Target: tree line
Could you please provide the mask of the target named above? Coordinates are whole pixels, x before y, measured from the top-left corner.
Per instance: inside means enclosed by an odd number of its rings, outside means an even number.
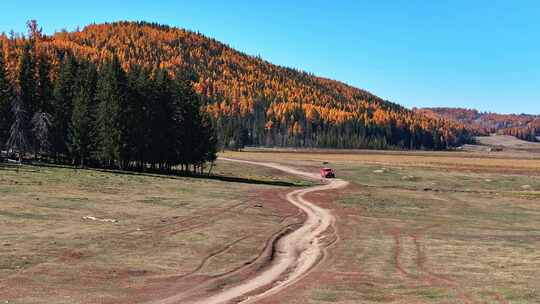
[[[463,124],[473,134],[479,136],[488,136],[493,133],[513,136],[520,139],[528,141],[537,142],[540,135],[540,118],[538,115],[522,114],[503,114],[480,112],[474,109],[454,108],[431,108],[415,109],[416,112],[441,118],[453,120]]]
[[[131,170],[176,171],[202,171],[206,163],[215,161],[217,139],[210,117],[202,111],[200,98],[193,89],[194,75],[181,70],[172,71],[158,66],[151,69],[134,65],[125,70],[116,55],[97,63],[84,58],[79,58],[67,50],[57,52],[53,58],[41,51],[36,42],[40,36],[31,23],[29,36],[19,50],[16,76],[10,79],[3,56],[0,56],[0,145],[10,153],[17,153],[20,158],[31,157],[73,165]]]
[[[497,132],[504,135],[510,135],[523,140],[534,142],[539,142],[540,136],[540,118],[537,118],[524,125],[525,126],[506,128]]]
[[[224,102],[208,104],[207,111],[212,115],[214,123],[220,131],[218,135],[219,141],[224,147],[235,149],[246,145],[288,147],[310,147],[360,149],[431,149],[440,150],[466,143],[471,140],[472,133],[450,120],[440,119],[420,119],[413,113],[405,110],[395,111],[388,111],[372,104],[365,104],[365,110],[349,112],[330,107],[299,103],[279,102],[270,102],[257,99],[251,107],[244,110],[233,103]]]

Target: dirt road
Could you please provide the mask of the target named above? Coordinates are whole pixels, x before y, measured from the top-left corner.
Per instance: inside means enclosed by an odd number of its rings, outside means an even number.
[[[271,263],[261,272],[236,285],[224,289],[214,294],[205,297],[187,301],[182,295],[175,296],[155,302],[161,304],[185,303],[198,304],[217,304],[228,303],[234,300],[244,304],[253,303],[261,299],[272,295],[295,283],[308,273],[325,255],[325,248],[322,244],[322,235],[328,228],[332,227],[335,219],[330,212],[304,199],[304,195],[311,192],[323,191],[345,187],[349,183],[340,179],[327,179],[325,184],[304,189],[295,190],[287,194],[287,200],[306,213],[306,220],[300,228],[286,235],[275,244],[275,255]],[[222,160],[265,166],[310,179],[320,180],[320,176],[316,173],[309,173],[277,164],[220,158]],[[263,290],[259,293],[246,298],[245,295]]]

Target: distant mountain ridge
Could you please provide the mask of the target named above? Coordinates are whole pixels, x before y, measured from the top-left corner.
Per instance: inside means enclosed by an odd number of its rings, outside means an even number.
[[[538,141],[538,136],[540,136],[540,115],[522,114],[501,114],[486,112],[482,112],[472,109],[444,107],[436,107],[432,108],[427,108],[413,109],[418,113],[429,116],[453,120],[464,125],[476,134],[485,136],[494,133],[506,135],[511,135],[524,140],[531,141]]]
[[[197,33],[162,25],[144,22],[116,22],[101,24],[93,24],[72,32],[63,31],[50,36],[33,33],[37,53],[42,53],[58,63],[66,52],[99,64],[116,55],[126,71],[135,67],[147,69],[164,68],[173,73],[188,73],[194,75],[194,88],[204,102],[205,110],[211,114],[222,146],[235,148],[246,145],[357,148],[378,148],[441,149],[459,145],[470,140],[470,131],[457,121],[422,114],[382,99],[364,90],[294,69],[274,65],[258,57],[250,56],[235,50],[220,42]],[[20,36],[8,37],[0,36],[10,76],[14,82],[18,71],[17,63],[20,50],[28,39]],[[56,78],[57,70],[54,66],[47,77]]]

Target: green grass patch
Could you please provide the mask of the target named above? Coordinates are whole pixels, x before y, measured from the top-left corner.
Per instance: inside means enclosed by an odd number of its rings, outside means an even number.
[[[339,294],[335,291],[329,290],[315,290],[315,291],[312,296],[312,299],[319,302],[328,302],[332,303],[334,302],[338,302],[339,298]]]

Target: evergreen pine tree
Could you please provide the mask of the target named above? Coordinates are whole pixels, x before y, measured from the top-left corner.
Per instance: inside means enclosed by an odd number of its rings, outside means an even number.
[[[167,131],[176,139],[174,149],[176,153],[175,163],[182,164],[186,167],[190,164],[194,165],[201,169],[204,162],[208,161],[212,162],[216,159],[217,145],[217,137],[211,123],[209,116],[201,112],[201,101],[199,97],[193,89],[193,82],[194,78],[192,73],[178,73],[167,95],[173,96],[173,110],[172,124]]]
[[[37,111],[44,113],[52,114],[53,100],[53,87],[52,83],[50,79],[50,64],[48,60],[44,54],[41,54],[38,59],[37,68],[38,75],[36,85],[36,97],[35,95],[37,106],[36,105]]]
[[[74,159],[74,163],[84,167],[94,152],[95,146],[95,115],[96,107],[94,101],[97,78],[97,71],[94,65],[86,61],[79,70],[79,77],[74,86],[73,109],[69,126],[69,150]]]
[[[115,56],[112,61],[105,63],[100,76],[97,86],[96,98],[98,103],[97,124],[98,139],[99,143],[97,153],[100,160],[105,164],[109,166],[117,164],[120,168],[124,167],[126,161],[125,157],[126,149],[122,141],[124,134],[124,128],[122,118],[124,118],[122,106],[126,104],[127,96],[126,76],[121,66],[117,57]]]
[[[27,42],[24,45],[22,54],[19,61],[18,74],[19,93],[20,99],[29,117],[32,117],[35,112],[39,110],[38,108],[38,104],[36,101],[36,92],[35,63],[33,53],[33,48],[31,43]]]
[[[174,87],[170,88],[168,95],[173,96],[173,105],[174,111],[173,122],[176,127],[174,128],[177,140],[175,149],[177,152],[179,162],[186,165],[198,163],[199,149],[199,144],[198,142],[201,138],[200,130],[201,126],[200,101],[193,89],[191,79],[182,73],[178,73],[173,83]]]
[[[201,166],[206,162],[210,162],[212,166],[217,158],[218,143],[217,138],[216,131],[213,126],[210,117],[208,113],[203,113],[201,122],[200,126],[201,134],[199,142],[200,159],[199,162]]]
[[[6,71],[4,63],[4,57],[0,52],[0,150],[3,149],[9,136],[9,131],[11,126],[13,122],[13,117],[11,109],[12,92],[10,86],[9,82],[6,75]],[[2,49],[2,45],[0,42],[0,50]]]
[[[143,170],[145,166],[144,164],[149,162],[149,157],[148,152],[152,139],[150,134],[153,126],[150,122],[151,114],[151,106],[152,100],[155,96],[149,72],[138,67],[133,67],[128,75],[129,89],[129,106],[127,115],[130,117],[128,129],[130,130],[129,134],[128,143],[130,150],[130,154],[135,162],[135,168],[138,170]]]
[[[181,144],[182,131],[179,127],[179,121],[183,120],[182,112],[175,106],[176,96],[175,98],[174,84],[168,75],[167,70],[159,69],[154,72],[154,93],[151,102],[151,112],[152,114],[150,122],[152,126],[150,152],[153,163],[161,168],[165,168],[169,164],[173,163],[178,164],[182,163],[182,156],[179,152]]]
[[[69,152],[67,144],[68,142],[68,130],[71,119],[73,106],[73,96],[75,83],[75,79],[78,77],[77,72],[77,63],[74,57],[70,54],[66,54],[61,62],[57,78],[54,85],[53,95],[54,97],[53,102],[52,119],[53,117],[52,136],[52,149],[55,153],[57,157],[61,155],[65,157],[68,156]]]

